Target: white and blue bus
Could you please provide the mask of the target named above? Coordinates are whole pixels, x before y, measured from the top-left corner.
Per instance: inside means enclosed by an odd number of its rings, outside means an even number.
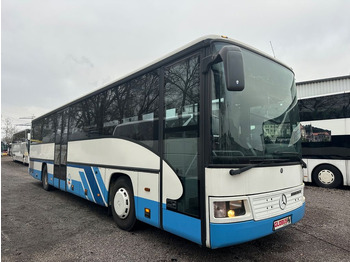
[[[109,208],[118,227],[125,230],[132,230],[138,220],[210,248],[219,248],[248,241],[268,235],[297,222],[304,216],[305,203],[301,153],[301,140],[294,74],[291,69],[273,58],[251,47],[226,37],[208,36],[199,39],[155,62],[98,90],[65,105],[32,121],[31,154],[29,172],[35,178],[41,181],[45,190],[55,187]]]
[[[300,114],[302,142],[302,151],[303,159],[307,164],[307,169],[304,170],[304,182],[313,182],[320,187],[331,188],[342,186],[350,185],[350,75],[309,81],[297,83],[299,101],[298,102]]]

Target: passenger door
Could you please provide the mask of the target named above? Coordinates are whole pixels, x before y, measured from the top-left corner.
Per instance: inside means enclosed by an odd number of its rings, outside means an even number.
[[[54,164],[54,186],[66,191],[66,187],[67,153],[68,129],[68,110],[64,111],[58,112],[55,116],[55,141]]]

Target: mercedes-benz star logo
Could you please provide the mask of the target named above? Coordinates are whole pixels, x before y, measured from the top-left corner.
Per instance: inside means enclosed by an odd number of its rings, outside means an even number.
[[[283,210],[284,210],[287,204],[287,198],[285,194],[282,194],[282,195],[279,201],[279,205],[282,211]]]

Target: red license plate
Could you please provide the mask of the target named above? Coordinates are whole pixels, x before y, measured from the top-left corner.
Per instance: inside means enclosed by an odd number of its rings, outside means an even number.
[[[274,221],[273,224],[273,230],[277,230],[286,226],[287,226],[291,224],[291,216],[290,216]]]

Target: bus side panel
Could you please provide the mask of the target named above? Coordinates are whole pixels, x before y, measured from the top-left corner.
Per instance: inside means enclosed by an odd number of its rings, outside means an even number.
[[[150,173],[138,172],[138,180],[137,191],[134,190],[135,200],[135,204],[136,218],[139,220],[156,227],[160,227],[160,216],[159,211],[160,207],[159,184],[159,174],[154,173]],[[145,213],[147,208],[151,212]]]
[[[36,179],[40,180],[41,182],[42,178],[42,170],[43,164],[46,164],[47,168],[48,176],[48,182],[50,185],[54,185],[53,178],[53,163],[36,160],[30,160],[29,173],[32,176]]]
[[[54,174],[53,176],[54,164],[52,163],[47,163],[48,180],[48,184],[49,184],[53,186],[54,184]]]
[[[36,179],[41,180],[41,174],[42,166],[42,162],[36,161],[32,161],[32,159],[30,164],[29,171],[29,172],[32,177]]]
[[[201,245],[201,220],[193,217],[169,210],[166,208],[166,204],[163,204],[163,228],[167,231],[176,235],[184,238]]]
[[[68,164],[67,173],[67,192],[71,193],[103,206],[108,206],[109,200],[109,182],[113,174],[122,174],[129,177],[133,186],[135,207],[135,211],[137,219],[156,227],[160,227],[159,202],[159,174],[139,172],[111,169],[107,169],[99,167],[73,164]],[[145,211],[146,208],[150,210],[150,211],[147,215]]]

